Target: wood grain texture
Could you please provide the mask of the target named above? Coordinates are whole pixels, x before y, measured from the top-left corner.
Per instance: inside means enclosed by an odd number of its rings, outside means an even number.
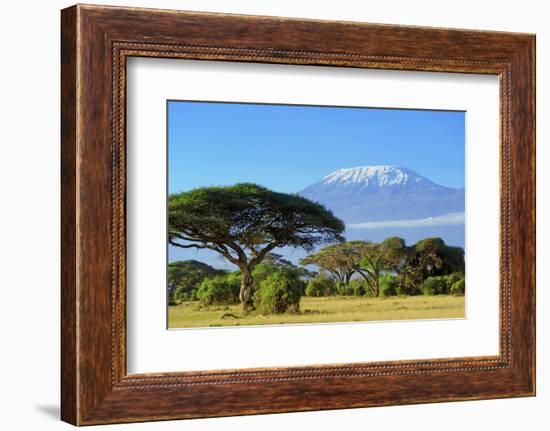
[[[61,192],[61,253],[62,257],[61,276],[62,289],[61,294],[61,311],[62,315],[61,338],[61,416],[63,420],[72,423],[77,422],[78,399],[77,390],[77,339],[76,258],[76,215],[77,211],[76,198],[76,95],[76,65],[77,61],[76,38],[77,31],[76,22],[76,8],[68,9],[62,16],[61,37]]]
[[[535,40],[534,35],[230,15],[78,5],[62,12],[62,419],[76,425],[373,406],[534,395],[535,387],[535,202],[534,84]],[[126,58],[136,56],[349,67],[495,74],[501,77],[501,303],[500,354],[496,357],[447,358],[430,360],[257,369],[127,375],[125,363],[125,295],[126,291],[125,244],[125,136]]]

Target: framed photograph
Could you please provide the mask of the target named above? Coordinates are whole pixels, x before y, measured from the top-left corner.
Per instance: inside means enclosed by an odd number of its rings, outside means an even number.
[[[62,419],[76,425],[97,424],[529,396],[535,395],[535,35],[81,5],[62,10]]]

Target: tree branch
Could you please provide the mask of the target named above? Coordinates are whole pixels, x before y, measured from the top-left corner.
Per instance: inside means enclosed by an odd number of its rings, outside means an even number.
[[[181,244],[169,239],[169,243],[174,246],[182,248],[210,249],[220,254],[232,263],[238,266],[242,264],[241,260],[236,258],[230,254],[226,247],[222,244],[218,244],[214,243],[211,245],[201,240],[194,239],[182,236],[183,235],[173,235],[173,236],[185,241],[196,242],[200,242],[203,244]]]
[[[194,244],[180,244],[171,240],[169,240],[169,243],[174,246],[182,248],[191,248],[204,249],[208,248],[208,247],[204,245]]]
[[[254,258],[250,260],[249,267],[253,268],[263,260],[268,253],[278,246],[280,244],[276,242],[272,242],[274,243],[271,243],[263,249],[256,253],[258,254],[254,257]]]
[[[372,278],[374,278],[374,274],[373,274],[369,271],[362,268],[357,267],[356,270],[364,279],[371,290],[373,289],[373,282]]]

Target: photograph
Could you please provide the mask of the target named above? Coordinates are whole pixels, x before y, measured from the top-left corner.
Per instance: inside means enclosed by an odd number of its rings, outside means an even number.
[[[184,328],[465,318],[465,111],[460,111],[169,100],[167,104],[168,187],[167,208],[167,308],[169,328]]]

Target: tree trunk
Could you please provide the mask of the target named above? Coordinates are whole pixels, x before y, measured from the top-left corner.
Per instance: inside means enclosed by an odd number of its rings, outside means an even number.
[[[351,278],[353,274],[354,273],[347,273],[345,277],[345,281],[344,282],[346,286],[349,286]]]
[[[373,285],[373,283],[371,279],[369,277],[367,272],[366,274],[362,271],[357,271],[363,278],[367,285],[368,289],[372,292],[373,296],[377,297],[378,296],[377,291],[377,287]]]
[[[242,278],[241,281],[241,286],[239,294],[239,299],[241,303],[243,310],[244,314],[248,314],[250,307],[252,304],[252,298],[253,280],[251,270],[246,266],[241,269]]]

